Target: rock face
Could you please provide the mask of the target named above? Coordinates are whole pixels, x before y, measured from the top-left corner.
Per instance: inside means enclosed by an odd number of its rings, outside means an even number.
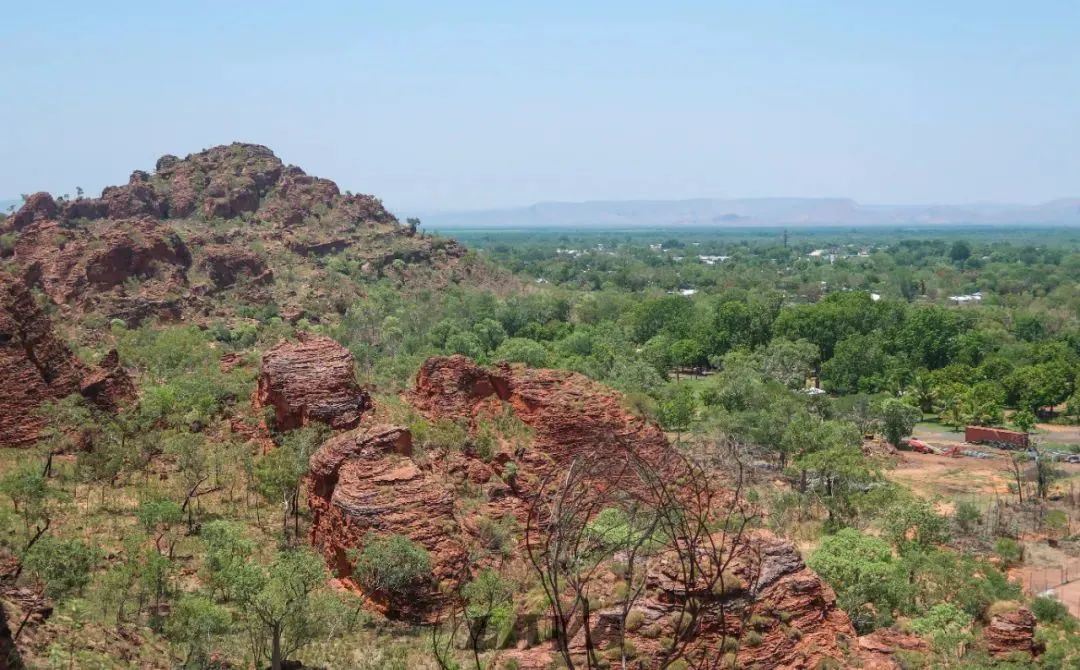
[[[428,549],[434,557],[435,577],[440,580],[453,579],[459,576],[466,554],[454,516],[454,494],[446,481],[420,469],[411,458],[411,436],[407,429],[395,426],[378,425],[361,427],[334,437],[324,444],[312,458],[309,482],[309,502],[313,515],[311,534],[314,543],[339,575],[346,576],[351,572],[345,551],[352,547],[362,547],[366,534],[402,534]]]
[[[249,250],[226,245],[216,245],[206,249],[201,265],[207,272],[215,287],[219,289],[224,289],[233,286],[238,280],[245,279],[255,284],[263,284],[273,280],[273,274],[262,258]]]
[[[320,421],[336,429],[354,428],[359,422],[362,414],[372,407],[370,398],[357,384],[354,377],[353,358],[349,351],[330,338],[303,333],[297,343],[285,342],[264,353],[255,400],[256,409],[273,408],[276,427],[280,430],[289,430],[307,425],[312,421]]]
[[[483,517],[517,519],[516,546],[506,556],[522,570],[528,570],[519,529],[538,481],[581,457],[601,464],[624,448],[661,462],[673,452],[661,429],[624,411],[619,394],[576,373],[503,365],[486,369],[461,356],[431,358],[424,363],[406,400],[430,421],[450,419],[475,431],[482,420],[509,413],[532,431],[530,446],[500,451],[486,459],[474,456],[466,446],[420,460],[412,458],[409,431],[399,426],[363,426],[329,440],[312,458],[307,494],[315,517],[310,538],[341,577],[349,576],[348,549],[362,547],[368,533],[406,535],[430,551],[438,582],[453,586],[484,565],[468,560],[482,535],[476,532]],[[649,563],[646,592],[635,606],[645,623],[630,638],[643,657],[660,658],[661,640],[674,634],[674,619],[689,597],[706,606],[693,653],[717,659],[726,652],[725,637],[747,637],[752,621],[756,644],[739,644],[738,667],[781,668],[814,668],[830,659],[841,663],[849,640],[854,648],[855,632],[846,614],[837,608],[834,592],[807,568],[794,546],[763,531],[753,531],[728,567],[742,585],[719,593],[686,590],[678,581],[680,560],[673,554]],[[613,642],[619,614],[614,609],[595,612],[591,637],[602,649]],[[524,667],[547,667],[552,649],[544,646],[505,653]],[[515,485],[507,486],[498,476],[511,460],[517,466]],[[578,630],[570,648],[584,650],[584,630]],[[433,591],[421,599],[427,607],[443,600]],[[467,505],[459,499],[464,490],[474,497]],[[615,477],[597,485],[615,486]],[[620,579],[611,573],[611,585]]]
[[[0,378],[5,379],[5,392],[0,398],[0,446],[28,446],[38,438],[45,421],[37,412],[45,402],[79,392],[104,409],[114,409],[134,396],[134,389],[129,378],[119,365],[118,357],[112,352],[98,369],[88,369],[55,335],[47,315],[36,305],[28,288],[21,280],[0,271]]]
[[[902,651],[922,653],[930,653],[930,645],[920,637],[891,629],[879,629],[867,635],[860,637],[858,641],[859,652],[863,662],[862,667],[868,670],[891,670],[901,668],[894,657],[897,652]]]
[[[86,229],[68,229],[53,221],[39,221],[25,228],[15,244],[15,260],[23,265],[25,273],[32,283],[37,284],[58,304],[84,304],[98,296],[113,290],[120,297],[131,292],[125,282],[138,282],[138,293],[143,296],[160,298],[168,294],[181,292],[186,284],[186,272],[191,263],[191,256],[187,248],[176,234],[146,218],[113,221],[93,231]]]
[[[523,464],[541,473],[550,467],[567,465],[579,455],[602,459],[618,453],[620,448],[631,447],[639,454],[664,454],[670,449],[666,437],[656,425],[628,414],[623,407],[620,394],[577,373],[502,364],[490,370],[479,367],[465,356],[429,358],[418,372],[415,389],[409,396],[411,403],[429,418],[470,419],[496,413],[504,403],[511,408],[515,416],[535,431],[534,448],[520,457]]]
[[[993,616],[989,624],[984,630],[984,635],[988,651],[996,655],[1006,655],[1016,652],[1032,654],[1034,650],[1034,640],[1036,621],[1034,614],[1027,607],[1020,607],[1015,610]]]
[[[134,171],[127,184],[104,188],[101,197],[56,201],[47,193],[32,194],[18,211],[0,223],[0,234],[15,234],[14,250],[5,261],[8,270],[41,287],[55,303],[134,323],[149,317],[176,319],[209,310],[206,298],[236,286],[270,285],[275,270],[294,269],[296,259],[287,259],[288,254],[320,256],[350,250],[350,259],[369,274],[383,273],[397,259],[459,278],[476,264],[463,263],[461,273],[455,269],[465,251],[453,242],[416,233],[415,226],[399,224],[376,197],[341,192],[335,183],[284,164],[265,146],[235,143],[179,158],[169,155],[159,158],[154,172]],[[240,300],[263,305],[273,297],[264,291],[238,291]],[[191,282],[187,272],[193,266],[205,271],[209,281]],[[306,269],[313,276],[327,276],[327,271],[312,261]],[[324,289],[314,289],[312,299],[325,301]],[[281,269],[271,265],[286,259]],[[326,312],[321,304],[312,312]]]
[[[12,632],[9,624],[4,606],[0,603],[0,670],[19,670],[24,667],[12,636]]]

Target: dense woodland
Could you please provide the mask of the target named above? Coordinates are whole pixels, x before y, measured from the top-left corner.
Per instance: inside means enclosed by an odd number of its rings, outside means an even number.
[[[115,347],[137,381],[139,402],[114,414],[100,411],[73,397],[47,406],[48,435],[30,450],[5,450],[0,484],[4,548],[21,563],[19,583],[41,588],[56,610],[46,623],[22,621],[40,667],[264,667],[276,659],[329,668],[514,668],[498,654],[516,644],[515,620],[547,610],[542,575],[481,570],[461,591],[464,642],[442,623],[407,621],[371,611],[362,595],[329,587],[327,565],[305,542],[308,512],[302,491],[309,459],[329,432],[320,426],[272,433],[273,449],[252,451],[241,430],[266,420],[248,406],[261,350],[303,331],[329,335],[353,353],[358,378],[388,412],[407,424],[430,459],[471,441],[458,426],[426,421],[402,408],[399,398],[429,355],[462,354],[482,364],[514,363],[576,371],[621,391],[628,411],[658,423],[688,455],[722,442],[734,446],[749,469],[740,485],[758,510],[752,523],[797,542],[811,568],[832,586],[859,635],[890,627],[925,639],[926,650],[897,653],[902,668],[1060,668],[1080,665],[1076,620],[1056,599],[1027,595],[1007,571],[1024,563],[1026,545],[1049,541],[1080,557],[1070,478],[1050,453],[1080,452],[1080,444],[1042,445],[1039,431],[1080,423],[1080,235],[1071,230],[1014,232],[1002,230],[826,231],[643,231],[594,233],[461,231],[471,262],[511,272],[515,283],[420,285],[391,270],[372,278],[347,251],[317,258],[328,290],[343,280],[360,283],[363,293],[338,312],[286,320],[273,300],[235,305],[236,316],[198,325],[106,321],[89,328],[68,322],[39,294],[74,349],[91,361]],[[1017,474],[1008,494],[990,499],[973,494],[944,501],[920,496],[888,476],[896,461],[865,445],[901,445],[923,421],[951,429],[969,425],[1001,426],[1035,434],[1035,448],[1011,455]],[[364,589],[407,597],[432,571],[427,551],[400,535],[372,541],[349,558]],[[1020,602],[1036,612],[1040,653],[992,657],[976,642],[983,625]],[[622,540],[598,543],[608,558],[630,546],[648,547],[660,531],[613,509],[598,521]],[[493,524],[479,560],[495,566],[515,530]],[[654,667],[623,647],[619,655],[590,660],[588,667]],[[671,654],[663,667],[691,668],[692,658]],[[502,439],[521,428],[509,423],[490,427]]]

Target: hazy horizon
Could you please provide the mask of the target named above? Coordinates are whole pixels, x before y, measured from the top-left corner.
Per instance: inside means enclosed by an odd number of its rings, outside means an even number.
[[[1080,195],[1080,45],[1074,37],[1080,6],[1047,0],[1019,6],[1004,2],[907,3],[898,8],[850,0],[799,6],[787,2],[739,3],[551,3],[538,9],[482,1],[449,7],[427,2],[377,7],[321,2],[264,10],[262,3],[194,3],[172,6],[64,2],[24,4],[9,8],[0,69],[9,95],[0,109],[0,197],[41,190],[73,194],[77,185],[93,196],[169,152],[181,156],[233,140],[266,144],[283,159],[350,190],[378,195],[393,211],[445,212],[524,207],[535,203],[788,197],[836,197],[897,206],[987,202],[1036,204]]]

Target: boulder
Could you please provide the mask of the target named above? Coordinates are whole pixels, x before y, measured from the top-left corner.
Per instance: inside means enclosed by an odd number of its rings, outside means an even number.
[[[357,426],[363,413],[372,407],[369,395],[361,389],[355,381],[352,354],[331,338],[306,333],[301,335],[298,342],[283,342],[264,354],[254,403],[256,409],[272,408],[276,429],[289,430],[307,425],[312,421],[319,421],[335,429],[349,429]]]
[[[1031,610],[1025,607],[1020,607],[1014,610],[995,615],[984,630],[984,637],[988,651],[995,655],[1006,655],[1018,652],[1030,654],[1034,653],[1034,642],[1036,623],[1036,619]]]
[[[420,468],[411,457],[411,435],[406,428],[388,425],[362,426],[331,438],[311,457],[308,481],[308,500],[313,516],[310,538],[340,578],[352,574],[347,554],[350,549],[361,549],[370,532],[376,535],[402,534],[426,548],[432,556],[434,576],[439,580],[451,580],[460,576],[466,556],[454,514],[454,493],[446,481]],[[411,609],[418,612],[425,609],[438,595],[429,591],[419,596]]]

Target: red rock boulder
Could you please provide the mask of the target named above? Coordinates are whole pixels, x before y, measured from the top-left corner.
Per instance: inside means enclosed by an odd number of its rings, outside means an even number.
[[[349,577],[351,570],[347,554],[349,549],[362,549],[369,532],[378,535],[402,534],[427,549],[432,556],[434,576],[438,579],[453,579],[461,574],[466,556],[454,514],[454,493],[447,481],[420,468],[411,457],[411,436],[407,429],[395,425],[364,426],[331,438],[311,457],[308,481],[308,501],[313,514],[310,536],[312,542],[324,555],[339,577]],[[435,597],[434,592],[419,595],[414,610],[425,609],[423,601]]]
[[[995,655],[1006,655],[1017,652],[1030,654],[1034,653],[1034,642],[1036,623],[1036,619],[1031,610],[1025,607],[1020,607],[1014,610],[993,616],[989,624],[984,630],[984,637],[988,651]]]
[[[264,354],[255,399],[255,409],[273,408],[276,429],[287,430],[302,427],[313,421],[320,421],[335,429],[349,429],[357,426],[363,413],[372,408],[370,397],[356,383],[351,353],[331,338],[303,333],[297,342],[283,342]]]

